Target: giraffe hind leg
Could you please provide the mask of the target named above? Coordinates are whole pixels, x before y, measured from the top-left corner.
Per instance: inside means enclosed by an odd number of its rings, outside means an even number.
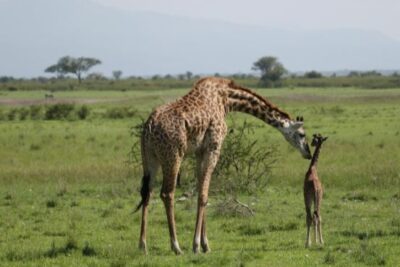
[[[306,236],[305,247],[307,248],[311,246],[310,227],[311,229],[312,222],[313,220],[311,211],[312,201],[311,195],[308,189],[305,184],[304,194],[304,198],[306,214]]]
[[[170,165],[167,163],[163,164],[162,168],[163,172],[163,182],[160,196],[164,204],[166,212],[167,217],[170,236],[171,248],[177,255],[182,254],[177,238],[175,221],[174,210],[174,197],[176,181],[178,174],[181,161],[181,158],[176,158],[168,163],[172,164]]]
[[[142,207],[142,211],[141,226],[139,242],[139,249],[141,249],[146,255],[147,253],[146,233],[147,227],[148,207],[150,199],[152,192],[152,181],[155,177],[157,172],[158,166],[157,164],[154,164],[150,170],[146,172],[145,173],[143,177],[142,182],[141,195],[142,199],[137,208],[136,211]]]
[[[314,231],[315,243],[318,243],[318,237],[319,221],[319,215],[317,211],[315,211],[313,215],[313,223]]]
[[[206,231],[206,223],[205,219],[206,215],[206,212],[204,211],[202,224],[201,237],[201,244],[202,250],[205,254],[206,253],[211,251],[209,247]]]
[[[206,222],[205,213],[206,207],[208,200],[208,193],[211,176],[217,163],[219,157],[220,151],[220,145],[217,150],[207,152],[202,155],[197,155],[197,164],[198,186],[198,204],[195,231],[193,242],[193,252],[198,254],[200,245],[201,245],[203,252],[207,252],[210,251],[207,238],[206,231]]]
[[[306,239],[305,246],[306,248],[311,246],[310,227],[311,229],[312,221],[312,217],[311,212],[309,208],[306,208],[306,228],[307,226]]]

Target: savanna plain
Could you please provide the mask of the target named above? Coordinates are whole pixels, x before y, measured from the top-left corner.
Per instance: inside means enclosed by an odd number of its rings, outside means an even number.
[[[146,118],[154,107],[173,100],[185,94],[189,89],[166,89],[149,88],[121,91],[71,90],[54,92],[52,98],[44,99],[48,91],[0,91],[0,266],[400,266],[400,89],[312,88],[255,89],[293,116],[303,115],[308,138],[314,133],[320,133],[329,137],[321,152],[318,169],[325,191],[321,212],[325,245],[305,248],[305,215],[302,189],[304,176],[309,163],[283,139],[280,133],[256,119],[244,114],[229,114],[228,121],[231,127],[246,120],[256,126],[252,137],[261,147],[274,147],[275,159],[271,170],[265,176],[266,186],[264,190],[251,193],[234,192],[236,198],[251,208],[254,215],[222,212],[218,204],[223,198],[217,190],[222,181],[212,181],[207,216],[210,253],[194,255],[191,251],[196,212],[196,195],[175,203],[178,238],[184,254],[176,257],[170,249],[168,229],[164,208],[159,196],[160,175],[150,204],[147,242],[150,253],[146,256],[137,248],[140,228],[140,212],[132,213],[140,199],[141,168],[130,152],[137,151],[137,135],[131,133],[142,118]],[[74,103],[75,114],[60,119],[56,117],[41,118],[40,112],[58,102]],[[194,174],[189,170],[182,169],[182,180],[186,187],[176,189],[176,200],[194,184]]]

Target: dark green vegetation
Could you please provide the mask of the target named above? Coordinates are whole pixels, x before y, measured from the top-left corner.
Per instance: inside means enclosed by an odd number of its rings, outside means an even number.
[[[112,84],[108,81],[98,82],[100,90],[96,90],[97,82],[83,83],[82,87],[92,90],[68,90],[69,81],[60,84],[68,91],[58,91],[53,83],[44,83],[42,89],[53,90],[53,99],[43,99],[47,91],[21,91],[35,88],[39,83],[15,83],[16,92],[5,88],[0,92],[1,112],[4,116],[0,123],[0,264],[6,266],[298,266],[400,266],[400,234],[400,120],[400,89],[367,90],[350,88],[318,89],[305,88],[257,90],[293,115],[304,115],[307,134],[319,132],[330,137],[322,150],[319,165],[319,174],[326,192],[322,206],[323,230],[326,246],[305,249],[305,216],[302,192],[302,183],[308,164],[275,130],[259,121],[243,114],[230,115],[239,126],[244,119],[256,126],[253,137],[260,145],[275,146],[277,160],[268,176],[266,191],[253,194],[238,193],[238,199],[253,209],[256,215],[221,212],[220,197],[215,191],[210,197],[208,211],[208,226],[211,254],[192,255],[191,249],[196,209],[196,198],[176,202],[176,210],[178,237],[185,254],[177,258],[170,250],[167,225],[163,207],[156,190],[150,205],[148,242],[150,255],[146,257],[137,249],[140,215],[131,213],[139,201],[140,168],[129,163],[129,153],[136,140],[130,130],[157,105],[168,102],[185,93],[188,89],[157,89],[152,85],[141,90],[131,90],[130,81],[122,80]],[[73,104],[68,116],[46,120],[45,113],[57,104]],[[182,183],[187,187],[193,175],[189,170],[183,170]],[[57,106],[55,115],[71,108]],[[33,111],[31,105],[40,106],[40,112]],[[15,109],[15,118],[10,120],[8,116]],[[214,190],[220,181],[213,181],[211,186]],[[184,191],[177,189],[177,199]],[[80,111],[84,106],[89,111]]]
[[[138,77],[132,76],[121,80],[119,70],[113,73],[115,80],[111,80],[98,73],[92,73],[88,75],[85,81],[79,84],[78,81],[68,77],[60,78],[50,78],[40,77],[28,80],[24,79],[16,79],[12,77],[0,76],[0,93],[8,91],[35,91],[39,90],[55,92],[56,91],[92,90],[99,91],[110,91],[151,90],[174,89],[180,88],[185,89],[190,88],[193,84],[200,76],[194,75],[190,72],[174,76],[168,74],[164,76],[159,75],[155,75],[149,78]],[[236,74],[226,77],[234,80],[240,85],[253,88],[263,88],[267,86],[273,86],[287,88],[301,87],[308,88],[331,88],[329,89],[344,87],[373,89],[392,88],[400,88],[400,76],[397,72],[389,76],[384,76],[376,71],[362,72],[351,72],[347,77],[339,76],[333,74],[329,77],[322,77],[320,73],[313,71],[307,72],[302,76],[291,74],[289,77],[281,78],[281,67],[279,62],[275,62],[278,74],[274,73],[264,79],[271,80],[271,83],[265,83],[258,77],[248,74]],[[278,75],[279,77],[272,81],[272,79]],[[214,76],[220,76],[217,72]],[[261,66],[265,70],[266,66]],[[269,67],[274,69],[276,67]]]

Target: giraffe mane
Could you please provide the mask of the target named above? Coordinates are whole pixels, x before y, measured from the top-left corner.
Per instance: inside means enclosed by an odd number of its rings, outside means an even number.
[[[280,109],[275,105],[267,99],[257,94],[251,90],[247,88],[238,85],[232,80],[228,80],[229,82],[228,86],[233,89],[235,89],[243,91],[249,94],[258,99],[272,110],[279,112],[285,118],[291,120],[291,118],[289,114],[285,112]]]

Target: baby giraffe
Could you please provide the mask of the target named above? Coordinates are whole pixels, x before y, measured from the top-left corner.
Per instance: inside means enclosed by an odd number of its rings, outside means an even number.
[[[314,134],[311,146],[315,146],[315,150],[308,170],[305,177],[304,184],[304,194],[305,206],[307,218],[306,217],[307,229],[307,234],[305,246],[308,247],[311,245],[310,230],[311,224],[314,223],[315,239],[317,244],[317,237],[319,237],[319,241],[322,246],[323,242],[321,228],[321,222],[320,207],[322,199],[323,193],[322,185],[318,177],[317,170],[317,163],[321,147],[324,141],[326,141],[328,137],[324,137],[319,134]],[[311,211],[311,206],[314,201],[314,211],[312,215]]]

